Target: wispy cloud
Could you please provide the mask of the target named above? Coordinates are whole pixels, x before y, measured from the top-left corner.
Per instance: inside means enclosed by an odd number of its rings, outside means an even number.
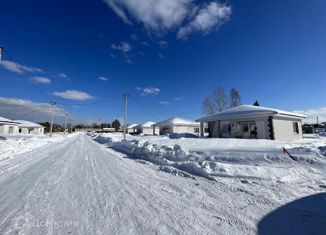
[[[161,48],[167,48],[168,47],[168,43],[165,41],[159,41],[158,43]]]
[[[178,30],[177,37],[180,38],[185,38],[190,34],[196,32],[200,32],[206,34],[208,33],[222,24],[229,19],[230,16],[232,11],[230,6],[224,5],[217,2],[212,2],[207,5],[201,9],[199,11],[194,18],[194,19],[189,22],[186,26],[182,27]]]
[[[162,53],[158,53],[158,57],[161,59],[164,59],[165,58]]]
[[[104,76],[101,76],[97,78],[100,80],[103,81],[108,81],[108,78]]]
[[[139,91],[142,96],[153,95],[157,95],[162,91],[158,88],[154,87],[141,88],[143,87],[137,87],[136,89]]]
[[[174,101],[180,101],[184,99],[180,97],[176,97],[175,99],[174,97]]]
[[[153,1],[143,0],[104,0],[113,11],[126,23],[132,25],[132,20],[142,24],[147,31],[156,33],[157,34],[162,34],[171,31],[177,31],[178,38],[184,38],[194,32],[201,32],[206,34],[226,21],[231,16],[231,6],[226,4],[222,4],[217,1],[212,1],[208,3],[199,3],[192,0],[156,0],[154,5]]]
[[[167,106],[170,106],[170,102],[168,101],[160,101],[159,104]]]
[[[319,120],[319,122],[326,122],[326,107],[319,107],[321,108],[316,108],[304,110],[294,111],[294,112],[302,114],[307,115],[307,118],[303,120],[303,123],[316,123],[317,121],[317,116]]]
[[[50,120],[51,110],[51,105],[48,103],[39,103],[31,101],[32,100],[22,99],[10,98],[0,97],[0,116],[15,120],[20,119],[37,122],[48,121]],[[56,117],[64,117],[66,112],[63,108],[56,106],[55,113]]]
[[[68,78],[68,75],[64,73],[60,73],[56,75],[58,76],[56,77],[64,78]]]
[[[63,92],[54,92],[53,95],[66,99],[73,100],[80,100],[82,101],[87,100],[95,98],[94,97],[87,93],[82,91],[72,90],[67,90]]]
[[[22,74],[26,72],[32,73],[35,72],[43,72],[43,70],[39,68],[23,65],[16,63],[12,61],[8,61],[2,60],[4,61],[0,61],[0,66],[9,71],[14,72],[20,74]]]
[[[119,44],[111,44],[111,48],[115,50],[117,50],[123,52],[125,54],[126,54],[131,51],[132,48],[131,45],[127,42],[124,41]]]
[[[31,81],[37,84],[41,83],[42,84],[50,84],[51,82],[51,80],[50,79],[46,77],[36,76],[37,77],[33,77],[29,78]]]

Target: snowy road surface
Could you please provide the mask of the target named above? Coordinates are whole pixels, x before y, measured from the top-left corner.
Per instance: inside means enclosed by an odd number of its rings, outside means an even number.
[[[214,182],[200,178],[194,179],[176,176],[160,171],[155,165],[127,158],[124,154],[116,152],[91,140],[88,136],[81,134],[61,142],[46,146],[1,163],[0,168],[0,234],[253,234],[257,232],[257,222],[272,210],[284,202],[281,193],[267,193],[277,186],[269,185],[269,190],[249,190],[258,185],[239,187],[222,181]]]

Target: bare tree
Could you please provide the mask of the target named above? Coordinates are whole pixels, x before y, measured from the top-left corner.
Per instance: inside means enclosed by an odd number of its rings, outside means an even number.
[[[213,94],[217,109],[218,112],[220,112],[226,109],[227,107],[227,98],[225,94],[225,91],[223,87],[218,87],[214,92]]]
[[[239,93],[238,90],[237,90],[234,88],[233,87],[230,91],[230,98],[229,96],[230,102],[230,106],[231,108],[239,106],[241,103],[241,98]]]
[[[209,96],[205,98],[202,104],[202,110],[204,114],[210,115],[216,113],[217,109],[216,105],[212,96]]]

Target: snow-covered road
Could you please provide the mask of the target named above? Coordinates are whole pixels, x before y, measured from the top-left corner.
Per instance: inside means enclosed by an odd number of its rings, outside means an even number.
[[[272,198],[267,192],[250,191],[250,185],[240,187],[220,181],[214,182],[199,178],[195,179],[175,176],[158,170],[157,166],[141,161],[137,161],[127,158],[124,154],[116,152],[91,140],[88,136],[81,134],[59,143],[51,144],[15,158],[0,163],[0,234],[156,234],[252,234],[257,232],[257,222],[284,201],[281,195],[274,194]]]

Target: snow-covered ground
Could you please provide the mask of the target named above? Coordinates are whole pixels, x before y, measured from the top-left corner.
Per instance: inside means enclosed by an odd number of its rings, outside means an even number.
[[[122,141],[123,136],[120,134],[106,134],[96,135],[92,136],[98,143],[103,143],[116,150],[126,153],[131,157],[149,161],[159,165],[161,170],[176,174],[182,174],[188,176],[201,176],[213,180],[215,180],[221,177],[235,178],[243,180],[255,179],[264,180],[273,180],[276,182],[291,183],[296,182],[306,183],[308,179],[318,184],[325,184],[326,160],[325,154],[326,138],[321,137],[307,138],[295,141],[281,141],[237,139],[184,138],[176,139],[171,139],[165,136],[134,136],[128,135],[126,142]],[[293,156],[294,160],[282,151],[284,146]]]
[[[18,155],[41,147],[45,145],[47,145],[51,143],[56,143],[64,140],[68,138],[72,137],[72,135],[58,134],[53,134],[53,137],[50,138],[48,135],[40,134],[39,135],[21,134],[14,135],[10,134],[1,134],[1,136],[6,138],[6,140],[1,140],[0,138],[0,161],[10,158],[11,158]]]
[[[286,142],[259,140],[213,139],[190,138],[172,139],[154,136],[127,136],[128,140],[124,143],[120,134],[109,134],[95,135],[77,134],[66,137],[55,137],[52,143],[47,142],[43,145],[18,154],[12,153],[3,158],[0,165],[0,234],[323,234],[326,230],[326,159],[325,155],[326,138],[313,136],[300,141]],[[41,138],[23,140],[31,146],[44,140]],[[282,152],[282,147],[286,147],[293,156],[295,161]]]

